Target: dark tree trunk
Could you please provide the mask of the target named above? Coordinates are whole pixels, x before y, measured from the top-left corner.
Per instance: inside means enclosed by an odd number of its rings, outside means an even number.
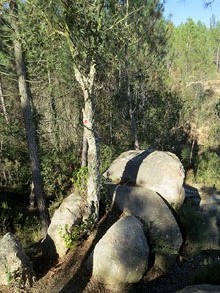
[[[38,153],[37,141],[36,136],[36,132],[33,120],[33,116],[28,88],[28,85],[26,79],[26,69],[21,44],[19,40],[19,31],[17,23],[18,21],[18,12],[17,5],[16,1],[11,1],[10,6],[12,14],[11,19],[11,25],[13,29],[15,34],[13,44],[14,42],[14,51],[16,70],[18,82],[18,87],[20,99],[23,115],[27,143],[31,166],[34,188],[34,193],[36,197],[37,204],[40,216],[43,231],[45,236],[50,223],[49,213],[47,207],[45,193],[44,195],[43,183],[40,171],[40,163]]]
[[[83,134],[82,150],[81,161],[81,167],[86,167],[88,163],[88,143],[85,131],[84,129]]]

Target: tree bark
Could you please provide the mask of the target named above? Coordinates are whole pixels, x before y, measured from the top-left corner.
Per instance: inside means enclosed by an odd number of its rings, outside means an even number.
[[[26,79],[26,70],[24,58],[21,44],[19,38],[19,29],[17,24],[18,20],[18,10],[16,1],[11,1],[10,6],[12,14],[11,19],[11,25],[14,31],[15,35],[13,42],[14,47],[14,51],[16,70],[18,82],[18,87],[24,122],[24,125],[26,133],[26,137],[29,155],[31,166],[33,183],[34,185],[34,194],[35,194],[43,231],[45,236],[50,223],[49,213],[47,208],[46,199],[44,192],[43,186],[43,182],[40,171],[40,162],[39,160],[37,143],[35,126],[34,126],[32,110],[30,100],[30,95],[28,89],[28,85]]]
[[[97,134],[95,130],[94,116],[93,95],[93,90],[95,74],[95,64],[93,63],[90,67],[90,72],[88,76],[83,75],[77,67],[74,68],[76,80],[78,81],[83,92],[84,99],[83,120],[85,138],[88,144],[88,170],[87,193],[87,210],[84,219],[90,219],[94,225],[97,220],[99,213],[99,197],[100,187],[99,164],[99,146]]]
[[[86,167],[88,163],[88,156],[87,158],[88,152],[88,143],[85,130],[84,128],[83,133],[83,137],[82,148],[81,163],[81,167]]]
[[[9,119],[8,121],[8,117],[6,109],[4,97],[3,95],[2,82],[1,77],[0,80],[0,98],[1,104],[3,115],[5,119],[5,121],[8,125]]]
[[[136,121],[135,116],[135,108],[133,109],[132,97],[131,92],[130,84],[129,65],[128,45],[128,40],[127,43],[125,45],[125,68],[126,82],[127,96],[129,108],[129,112],[131,127],[131,131],[133,139],[134,144],[134,148],[138,150],[140,149],[138,137]],[[125,26],[128,27],[128,23],[129,7],[129,0],[126,0],[126,17]]]
[[[57,150],[61,149],[60,148],[60,142],[59,129],[59,125],[57,122],[57,109],[55,97],[54,93],[53,86],[51,78],[51,73],[48,64],[47,68],[48,72],[48,86],[49,90],[50,106],[50,117],[49,132],[51,137],[51,141]]]

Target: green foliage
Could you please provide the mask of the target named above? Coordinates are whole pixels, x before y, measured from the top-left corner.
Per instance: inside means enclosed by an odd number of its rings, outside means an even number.
[[[173,138],[171,135],[171,130],[174,126],[178,124],[180,116],[180,112],[182,108],[182,104],[178,96],[174,94],[162,90],[161,92],[153,91],[148,93],[148,97],[147,102],[145,106],[140,113],[144,119],[139,128],[140,135],[144,143],[156,149],[160,149],[165,150],[173,148]]]
[[[112,196],[109,196],[109,193],[108,188],[106,184],[106,179],[102,177],[101,179],[100,196],[100,213],[105,214],[111,208],[112,202]]]
[[[94,225],[94,221],[92,213],[88,218],[89,219],[85,219],[82,223],[78,225],[74,225],[74,226],[70,228],[67,224],[64,226],[60,226],[58,232],[64,241],[66,248],[71,248],[75,247],[78,242],[82,237],[86,235],[90,232]]]
[[[111,146],[111,147],[107,145],[101,145],[100,156],[100,172],[101,174],[109,167],[113,160],[113,158],[115,154],[114,146]]]
[[[215,107],[216,111],[216,115],[220,118],[220,100],[219,98],[218,102],[217,102]]]
[[[11,284],[13,281],[13,274],[9,271],[7,267],[5,267],[5,272],[7,280],[7,284],[10,285],[11,285]]]
[[[78,166],[77,160],[73,150],[69,149],[64,151],[58,151],[54,150],[49,152],[49,151],[45,152],[41,157],[41,164],[43,180],[44,180],[45,190],[48,196],[58,197],[63,194],[65,194],[68,189],[71,185],[70,179],[73,172]]]
[[[183,99],[183,118],[186,122],[188,120],[190,121],[195,120],[197,117],[200,118],[202,113],[201,109],[203,104],[205,100],[208,96],[208,94],[205,90],[203,85],[200,82],[196,83],[193,83],[189,86],[183,89],[183,95],[182,93]],[[197,122],[202,122],[202,119],[200,119],[201,120]]]
[[[0,234],[3,235],[9,231],[11,225],[12,219],[12,211],[8,205],[7,201],[2,201],[0,205]]]
[[[218,190],[220,187],[220,156],[215,152],[211,150],[207,149],[206,148],[199,156],[196,173],[196,182],[201,183],[205,186],[213,186],[217,188]]]
[[[180,221],[183,228],[187,236],[187,241],[188,241],[193,244],[199,246],[202,242],[204,239],[205,235],[204,233],[206,229],[202,215],[189,203],[187,202],[179,208],[178,212]],[[195,247],[196,250],[196,246]]]
[[[209,76],[216,72],[215,66],[213,60],[214,53],[216,48],[213,44],[213,40],[211,32],[205,25],[200,22],[196,23],[191,19],[188,19],[186,23],[183,23],[177,27],[173,29],[171,36],[171,42],[172,46],[170,52],[169,52],[174,73],[172,77],[176,80],[180,80],[185,82],[190,81],[195,81],[205,79]]]
[[[71,180],[73,184],[75,190],[80,194],[85,197],[87,193],[87,189],[88,171],[88,167],[81,167],[80,169],[76,170],[73,174],[73,176]]]
[[[161,238],[157,238],[159,239],[155,240],[155,244],[153,246],[153,250],[156,254],[157,253],[164,255],[178,255],[178,250],[174,249],[171,245],[171,244],[166,242],[166,241]]]
[[[15,232],[16,236],[19,240],[23,247],[27,247],[34,243],[36,243],[42,239],[43,237],[42,229],[39,221],[38,217],[37,217],[33,215],[26,216],[25,220],[23,221],[19,221],[25,216],[22,214],[19,215],[21,216],[17,215],[14,220]]]
[[[26,147],[24,133],[19,124],[10,123],[6,124],[3,118],[0,114],[0,139],[1,143],[0,152],[0,187],[3,186],[7,188],[16,187],[21,187],[26,185],[30,176],[30,169],[28,164],[28,160],[27,149]]]
[[[191,147],[189,145],[185,145],[187,146],[184,146],[181,152],[182,163],[185,169],[187,170],[188,168],[188,166],[189,168],[191,164],[190,163]]]
[[[75,226],[71,228],[71,231],[69,228],[67,224],[63,227],[60,227],[58,232],[60,236],[61,236],[64,241],[66,248],[70,248],[74,247],[77,243],[79,239],[80,235],[80,231],[81,229],[79,225],[75,225]]]
[[[0,236],[2,236],[8,232],[11,232],[16,234],[16,236],[24,247],[26,247],[35,242],[39,241],[43,236],[41,227],[39,223],[39,219],[35,216],[29,215],[31,216],[26,216],[24,213],[15,211],[8,205],[7,201],[2,201],[0,207]]]

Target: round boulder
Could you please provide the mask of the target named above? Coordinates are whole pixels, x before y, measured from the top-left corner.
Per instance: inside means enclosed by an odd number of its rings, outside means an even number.
[[[114,197],[114,202],[117,208],[119,208],[124,213],[135,216],[142,219],[148,234],[150,243],[154,247],[155,255],[155,266],[158,267],[165,272],[175,263],[177,255],[183,242],[182,235],[178,224],[172,212],[172,211],[160,195],[154,191],[147,188],[127,186],[122,185],[115,188]]]
[[[156,151],[150,152],[137,150],[139,151],[130,151],[122,153],[111,165],[103,175],[106,178],[121,184],[126,183],[129,185],[146,187],[157,192],[170,204],[174,207],[178,207],[181,206],[185,198],[185,193],[183,187],[183,183],[185,175],[183,167],[178,157],[173,153],[161,151]]]
[[[35,275],[32,264],[30,260],[26,255],[24,250],[21,245],[12,233],[6,233],[0,241],[0,285],[12,285],[26,287],[32,286],[35,279]]]
[[[60,206],[55,212],[52,218],[48,231],[47,236],[43,243],[44,253],[50,257],[57,254],[59,257],[63,257],[67,252],[69,248],[65,240],[66,233],[71,233],[72,228],[76,225],[80,224],[82,220],[83,208],[84,202],[82,197],[76,193],[73,193],[66,197],[63,201]]]
[[[148,261],[149,249],[147,241],[145,237],[142,224],[138,219],[132,216],[126,216],[115,223],[107,232],[96,245],[94,250],[89,258],[88,267],[92,270],[92,274],[95,279],[106,286],[108,288],[112,290],[122,290],[129,285],[137,282],[142,278],[148,267]]]

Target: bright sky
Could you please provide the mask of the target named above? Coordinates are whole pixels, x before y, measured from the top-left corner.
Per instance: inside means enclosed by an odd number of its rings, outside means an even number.
[[[213,14],[215,17],[216,21],[220,21],[220,0],[216,0],[207,8],[206,9],[204,3],[206,2],[203,0],[166,0],[165,8],[165,12],[164,14],[166,18],[167,19],[168,19],[170,14],[172,14],[171,20],[172,20],[175,25],[179,25],[181,22],[185,22],[187,18],[191,18],[196,22],[200,20],[208,26],[210,25],[210,20]]]

